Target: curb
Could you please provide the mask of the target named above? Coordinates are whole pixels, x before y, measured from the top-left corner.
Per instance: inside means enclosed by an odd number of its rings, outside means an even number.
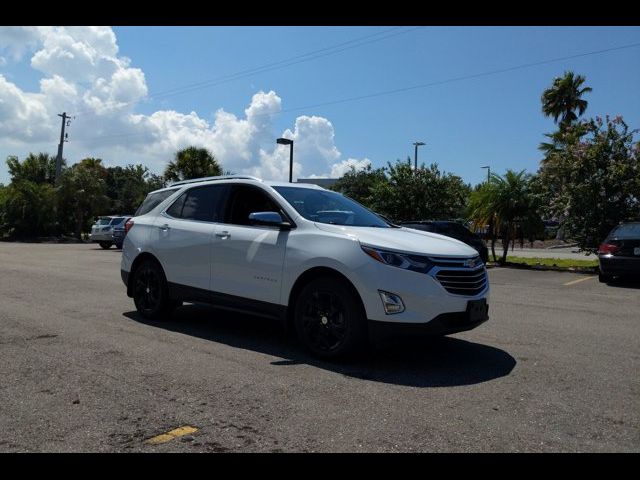
[[[485,265],[487,269],[498,267],[529,270],[550,271],[555,271],[585,274],[597,274],[599,270],[599,266],[589,267],[559,267],[540,265],[531,265],[507,262],[501,265],[497,262],[492,262]]]

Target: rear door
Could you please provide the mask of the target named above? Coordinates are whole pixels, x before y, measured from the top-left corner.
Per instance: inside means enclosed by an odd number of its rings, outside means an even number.
[[[152,233],[151,244],[164,269],[168,281],[175,287],[188,287],[204,293],[210,286],[211,248],[215,222],[219,220],[224,194],[227,188],[225,185],[207,185],[188,189],[183,193],[162,213],[156,219]]]

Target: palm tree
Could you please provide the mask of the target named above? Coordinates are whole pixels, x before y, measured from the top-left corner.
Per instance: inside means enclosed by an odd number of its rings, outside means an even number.
[[[217,176],[222,174],[222,168],[211,152],[204,148],[199,148],[191,146],[176,152],[174,161],[170,161],[163,175],[167,181],[176,181],[211,176]]]
[[[589,102],[581,98],[584,94],[592,91],[592,88],[588,87],[581,88],[586,79],[581,75],[575,76],[573,72],[569,71],[564,73],[564,77],[556,77],[552,86],[544,91],[541,98],[542,104],[542,110],[545,116],[553,117],[555,124],[560,117],[559,125],[562,129],[576,121],[578,117],[584,113]]]
[[[489,182],[471,194],[469,205],[469,215],[476,225],[493,224],[495,231],[502,236],[503,252],[501,263],[506,262],[509,242],[515,235],[517,225],[525,223],[537,214],[533,196],[530,191],[531,176],[526,174],[524,170],[517,172],[508,169],[503,177],[492,172]],[[494,245],[492,244],[493,257],[495,261],[495,254]]]

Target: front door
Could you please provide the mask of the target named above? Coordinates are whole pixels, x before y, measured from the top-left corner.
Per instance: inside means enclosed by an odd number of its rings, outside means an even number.
[[[211,290],[220,294],[219,298],[224,301],[227,296],[229,301],[253,300],[275,304],[280,304],[282,272],[289,231],[282,231],[274,227],[252,226],[249,221],[249,214],[253,212],[281,211],[276,201],[265,191],[257,187],[246,185],[234,185],[231,189],[227,200],[223,222],[216,224],[213,248],[213,260],[211,274]]]

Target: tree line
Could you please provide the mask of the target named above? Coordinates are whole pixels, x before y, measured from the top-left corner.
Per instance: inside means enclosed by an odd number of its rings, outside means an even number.
[[[542,237],[544,230],[543,219],[556,219],[560,223],[559,236],[573,239],[583,250],[594,251],[612,228],[623,221],[640,220],[640,142],[634,142],[635,129],[631,131],[621,116],[600,118],[581,119],[589,103],[582,97],[593,90],[584,86],[585,77],[566,71],[564,76],[556,78],[541,96],[542,113],[554,120],[558,130],[545,135],[549,141],[540,143],[539,149],[543,155],[538,171],[534,174],[509,169],[502,175],[493,173],[488,180],[472,188],[463,184],[460,178],[450,174],[441,174],[435,164],[427,168],[423,165],[414,173],[409,160],[377,169],[353,170],[340,179],[333,188],[363,203],[375,211],[395,221],[466,218],[477,229],[487,229],[494,258],[496,241],[501,238],[503,250],[500,261],[506,261],[509,242],[517,238],[531,240]]]
[[[55,181],[56,158],[46,153],[31,153],[22,161],[12,156],[6,160],[11,182],[6,186],[0,185],[0,234],[16,239],[47,236],[70,235],[80,239],[91,227],[97,216],[109,214],[124,215],[133,214],[149,192],[164,187],[169,182],[205,176],[221,175],[222,170],[216,159],[207,149],[188,147],[177,152],[173,161],[169,162],[163,175],[152,174],[147,167],[141,164],[122,166],[104,166],[101,159],[86,158],[69,167],[63,162],[60,178]]]
[[[337,181],[333,188],[394,221],[434,219],[459,219],[487,231],[494,257],[497,238],[502,240],[502,261],[506,260],[509,241],[518,238],[532,241],[545,231],[541,219],[557,219],[560,223],[559,235],[576,240],[582,249],[593,251],[611,229],[621,221],[640,218],[640,142],[634,142],[635,130],[631,130],[620,116],[582,119],[589,103],[582,97],[593,89],[584,86],[585,77],[567,72],[556,79],[541,95],[542,114],[553,119],[557,127],[539,147],[543,157],[536,173],[508,170],[502,175],[493,173],[487,181],[472,187],[456,175],[441,171],[437,163],[413,169],[410,159],[390,163],[380,168],[353,169]],[[7,164],[11,180],[8,186],[0,186],[0,234],[15,238],[32,236],[73,235],[79,238],[88,231],[96,216],[107,214],[133,214],[147,193],[174,181],[223,174],[223,168],[211,152],[203,148],[189,147],[178,151],[161,175],[152,174],[143,164],[105,167],[99,158],[86,158],[69,167],[64,163],[60,180],[55,180],[55,158],[45,153],[31,154],[21,162],[15,157],[8,157]]]

